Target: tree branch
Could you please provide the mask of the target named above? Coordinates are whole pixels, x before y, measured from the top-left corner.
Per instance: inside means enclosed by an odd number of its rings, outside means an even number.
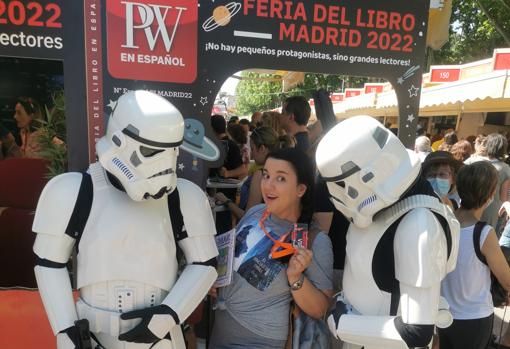
[[[510,2],[507,1],[509,0],[499,0],[503,5],[508,10],[510,11]]]
[[[506,44],[510,46],[510,37],[509,33],[506,33],[505,29],[499,25],[496,21],[496,19],[491,16],[485,7],[486,6],[482,4],[481,0],[475,0],[475,1],[478,5],[481,11],[482,11],[489,21],[493,26],[502,36],[506,43]]]

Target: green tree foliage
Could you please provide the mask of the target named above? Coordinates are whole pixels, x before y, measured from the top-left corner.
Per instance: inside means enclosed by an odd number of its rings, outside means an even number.
[[[500,47],[510,47],[510,0],[453,0],[452,16],[450,23],[450,40],[439,52],[428,52],[433,55],[431,60],[432,64],[456,64],[469,62],[490,57],[494,49]]]
[[[278,76],[267,74],[261,74],[245,71],[241,73],[242,79],[238,84],[236,88],[237,102],[237,113],[244,115],[250,115],[256,111],[264,111],[273,109],[279,107],[281,99],[282,83]]]
[[[244,115],[249,115],[256,111],[264,111],[280,107],[284,99],[289,96],[302,95],[307,99],[312,98],[314,91],[323,88],[331,92],[342,92],[342,88],[361,88],[367,82],[372,80],[379,82],[384,80],[376,79],[376,80],[363,77],[359,77],[327,74],[306,73],[304,83],[299,85],[283,94],[282,91],[282,83],[279,76],[249,72],[246,71],[241,73],[242,79],[236,87],[237,101],[237,113]]]

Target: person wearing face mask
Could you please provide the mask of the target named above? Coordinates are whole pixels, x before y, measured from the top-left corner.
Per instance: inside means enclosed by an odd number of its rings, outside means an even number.
[[[444,151],[437,151],[429,154],[425,159],[422,165],[422,176],[429,182],[436,193],[440,197],[444,204],[446,204],[455,210],[460,206],[460,199],[455,188],[455,183],[456,173],[462,164],[454,159],[451,153]]]

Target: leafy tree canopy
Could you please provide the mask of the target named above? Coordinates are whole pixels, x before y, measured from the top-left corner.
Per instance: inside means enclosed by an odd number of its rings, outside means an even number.
[[[280,77],[276,75],[262,74],[245,71],[241,73],[242,80],[238,84],[236,89],[237,101],[237,113],[244,115],[249,115],[256,111],[265,111],[280,107],[284,99],[289,96],[302,95],[307,99],[312,98],[313,92],[321,88],[331,92],[341,92],[345,88],[354,88],[363,87],[364,83],[370,80],[381,81],[362,77],[347,76],[326,74],[306,73],[305,78],[303,83],[284,93],[282,91],[282,83]]]
[[[278,107],[280,103],[280,97],[282,89],[282,83],[278,76],[269,74],[261,74],[247,71],[243,71],[241,74],[242,79],[238,84],[236,88],[237,102],[237,113],[244,115],[250,115],[256,111],[263,111],[273,109]]]
[[[453,0],[452,7],[452,15],[450,23],[450,40],[440,51],[429,53],[433,55],[430,60],[432,64],[460,64],[491,57],[492,53],[495,48],[510,46],[510,0]]]

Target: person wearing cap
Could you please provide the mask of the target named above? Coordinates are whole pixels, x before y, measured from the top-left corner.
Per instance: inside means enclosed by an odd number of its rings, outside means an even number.
[[[457,194],[454,189],[456,173],[462,164],[454,159],[451,153],[444,151],[437,151],[429,154],[425,159],[422,165],[422,174],[424,177],[431,185],[434,190],[445,204],[449,206],[453,209],[457,209],[460,205],[460,201]]]

